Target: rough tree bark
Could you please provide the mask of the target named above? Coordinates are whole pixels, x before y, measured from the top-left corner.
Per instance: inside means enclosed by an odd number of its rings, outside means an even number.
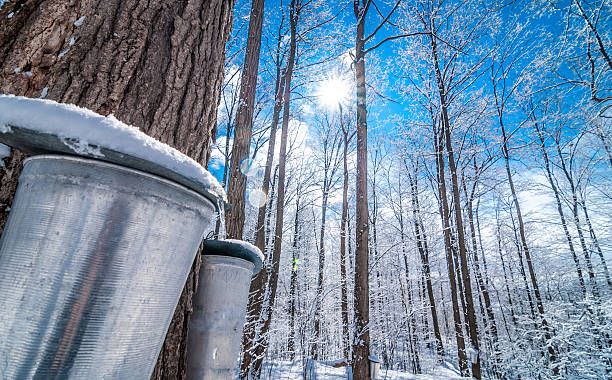
[[[151,136],[178,149],[205,166],[210,158],[209,147],[215,136],[216,112],[223,76],[225,45],[231,30],[233,1],[213,0],[196,0],[147,2],[138,0],[79,1],[11,0],[0,9],[0,92],[39,98],[45,92],[46,98],[87,108],[104,115],[113,114],[121,121],[135,126]],[[198,261],[196,260],[176,310],[152,378],[176,379],[184,376],[185,341],[191,309],[191,296],[197,284]],[[0,175],[0,202],[6,205],[0,213],[0,225],[4,225],[16,186],[23,155],[15,151],[6,168]]]
[[[228,202],[232,207],[226,214],[226,221],[227,237],[234,239],[242,239],[245,216],[244,212],[245,204],[246,176],[241,171],[241,165],[242,161],[249,158],[249,151],[252,133],[252,121],[260,53],[262,24],[263,20],[264,0],[253,0],[251,9],[246,49],[241,84],[232,151],[229,173],[228,190]]]

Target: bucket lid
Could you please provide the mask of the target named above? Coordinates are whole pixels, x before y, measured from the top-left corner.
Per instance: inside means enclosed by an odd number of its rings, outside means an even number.
[[[68,104],[63,104],[48,100],[0,94],[0,142],[29,154],[39,154],[60,153],[92,158],[117,164],[130,168],[139,170],[171,180],[197,192],[213,202],[216,208],[218,200],[227,201],[226,195],[222,187],[210,172],[194,160],[175,149],[145,134],[135,127],[122,123],[112,115],[105,117],[87,109]]]
[[[232,239],[222,240],[211,240],[204,240],[203,251],[203,255],[215,255],[235,257],[249,261],[254,264],[253,275],[257,274],[260,270],[263,262],[264,256],[260,249],[254,245],[245,241]]]

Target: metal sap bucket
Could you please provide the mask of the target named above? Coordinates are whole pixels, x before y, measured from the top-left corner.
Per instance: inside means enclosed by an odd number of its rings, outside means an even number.
[[[245,242],[230,240],[206,240],[204,244],[202,262],[200,269],[198,289],[193,298],[193,311],[189,328],[187,348],[187,379],[192,380],[229,380],[234,379],[240,347],[240,343],[244,325],[251,277],[261,269],[263,257],[261,251],[254,246]]]
[[[192,190],[158,176],[102,161],[57,155],[40,155],[26,160],[10,215],[0,242],[0,379],[61,378],[86,379],[148,379],[152,372],[179,297],[204,234],[212,229],[215,212],[213,202]]]

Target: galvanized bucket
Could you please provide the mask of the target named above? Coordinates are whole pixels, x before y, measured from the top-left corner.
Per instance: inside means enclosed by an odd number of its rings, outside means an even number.
[[[0,379],[59,378],[90,379],[146,379],[150,377],[186,278],[204,234],[212,229],[216,209],[210,200],[195,192],[158,176],[100,161],[60,155],[41,155],[26,160],[10,215],[0,242]]]
[[[204,242],[202,262],[199,274],[198,290],[193,299],[194,310],[191,318],[188,336],[187,379],[192,380],[214,379],[219,380],[230,380],[234,378],[240,346],[240,342],[245,321],[249,289],[252,274],[258,273],[262,265],[263,255],[256,247],[244,242],[229,240],[224,241],[208,240]]]

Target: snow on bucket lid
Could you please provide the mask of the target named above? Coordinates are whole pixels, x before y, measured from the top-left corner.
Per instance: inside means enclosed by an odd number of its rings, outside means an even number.
[[[257,274],[260,270],[263,264],[264,256],[260,249],[254,245],[245,241],[230,239],[220,240],[208,239],[204,241],[203,250],[203,255],[218,255],[234,257],[246,260],[251,262],[254,264],[253,275]]]
[[[111,115],[105,117],[90,110],[73,105],[59,103],[49,100],[28,98],[19,96],[0,94],[0,142],[18,149],[29,154],[62,153],[71,154],[98,159],[157,175],[176,182],[208,198],[216,207],[218,198],[227,203],[226,195],[222,187],[209,171],[192,159],[173,148],[143,133],[136,127],[124,124]]]

